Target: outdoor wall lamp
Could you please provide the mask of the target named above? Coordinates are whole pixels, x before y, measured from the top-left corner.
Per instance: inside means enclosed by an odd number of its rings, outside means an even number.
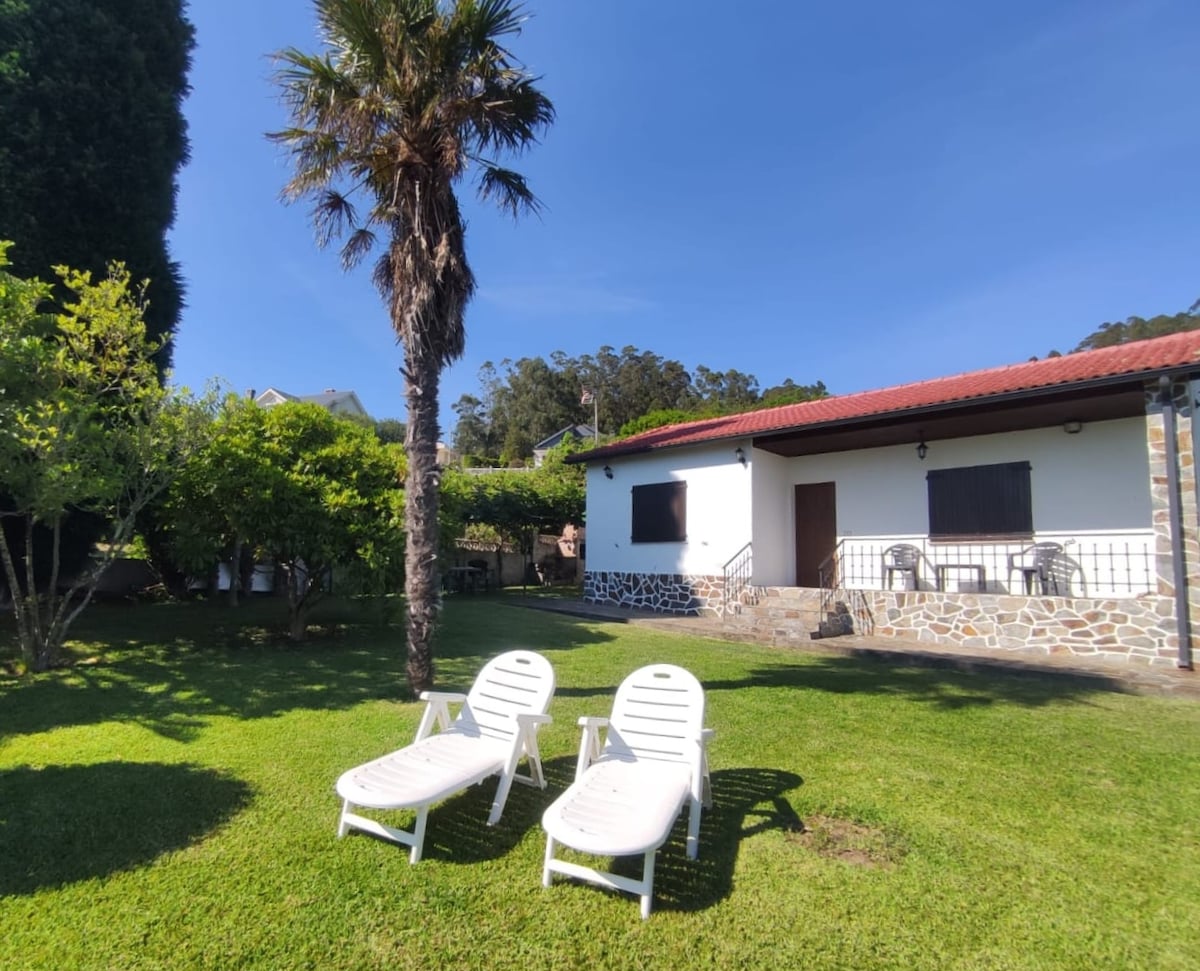
[[[603,472],[606,478],[611,480],[614,474],[612,468],[606,464],[603,468]]]
[[[744,467],[747,465],[747,459],[743,448],[739,446],[735,450],[735,455],[738,462]]]
[[[1078,420],[1068,420],[1063,423],[1063,429],[1066,434],[1077,434],[1081,432],[1082,428],[1082,422]]]
[[[917,453],[920,460],[925,460],[928,451],[928,447],[925,441],[922,432],[919,438],[919,442],[916,448]]]

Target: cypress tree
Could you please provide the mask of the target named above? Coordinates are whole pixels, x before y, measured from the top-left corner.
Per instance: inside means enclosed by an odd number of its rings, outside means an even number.
[[[175,217],[175,176],[189,154],[183,110],[194,31],[184,16],[184,0],[0,0],[0,238],[15,241],[10,257],[17,276],[51,278],[50,266],[65,264],[102,276],[109,261],[125,261],[134,280],[150,279],[147,324],[151,338],[173,334],[182,308],[182,283],[178,266],[169,259],[165,236]],[[169,364],[169,345],[157,360],[161,370]]]

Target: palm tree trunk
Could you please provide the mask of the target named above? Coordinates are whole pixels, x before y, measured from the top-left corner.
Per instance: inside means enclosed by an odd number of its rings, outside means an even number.
[[[418,340],[405,344],[407,386],[406,391],[408,418],[406,445],[408,462],[405,503],[406,537],[406,582],[407,680],[414,697],[434,686],[433,640],[439,604],[438,515],[440,477],[436,459],[438,427],[438,391],[441,362]]]

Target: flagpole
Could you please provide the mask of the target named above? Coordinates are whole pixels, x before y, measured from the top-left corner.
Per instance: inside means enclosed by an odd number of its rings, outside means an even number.
[[[598,414],[598,392],[593,392],[594,420],[593,428],[594,432],[594,444],[598,447],[599,441]]]

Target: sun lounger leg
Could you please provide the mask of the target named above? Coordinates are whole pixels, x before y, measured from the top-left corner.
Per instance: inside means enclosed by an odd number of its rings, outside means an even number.
[[[349,800],[344,800],[342,810],[339,819],[337,834],[338,838],[344,837],[349,831],[350,827],[346,820],[346,816],[350,811],[352,806]]]
[[[553,859],[555,840],[551,837],[547,835],[547,841],[544,864],[542,883],[543,887],[550,887],[552,882],[552,873],[550,865]]]
[[[410,864],[415,864],[421,860],[429,806],[425,805],[418,808],[412,835],[413,843],[410,855]]]
[[[698,855],[700,821],[701,817],[701,801],[693,796],[690,800],[690,806],[686,846],[686,854],[689,859],[697,859]]]
[[[643,920],[648,919],[650,915],[653,895],[653,885],[656,850],[652,849],[646,852],[644,862],[643,891],[640,897],[641,905],[641,916]]]

